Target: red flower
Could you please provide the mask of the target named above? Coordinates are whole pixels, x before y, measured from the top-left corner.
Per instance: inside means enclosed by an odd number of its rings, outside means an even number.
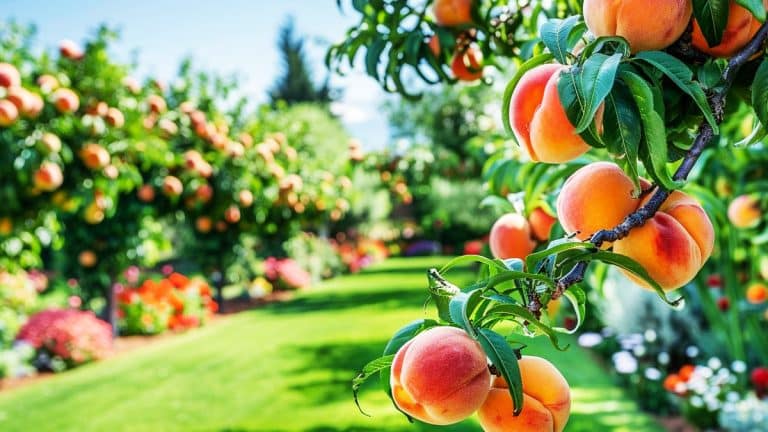
[[[97,318],[93,313],[71,309],[48,309],[33,315],[22,328],[16,338],[25,341],[37,349],[45,351],[75,365],[102,358],[108,355],[112,346],[112,329],[109,324]]]

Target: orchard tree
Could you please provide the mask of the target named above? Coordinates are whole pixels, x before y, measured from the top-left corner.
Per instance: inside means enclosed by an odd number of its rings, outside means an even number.
[[[450,85],[460,81],[492,81],[492,68],[516,70],[503,96],[501,117],[508,135],[513,136],[530,163],[510,159],[508,151],[498,155],[487,165],[486,180],[499,199],[510,200],[517,211],[500,219],[489,232],[494,259],[467,255],[429,272],[429,291],[438,313],[436,319],[420,319],[400,329],[385,347],[382,357],[369,363],[353,383],[354,390],[376,373],[397,408],[409,417],[440,426],[455,423],[477,411],[484,430],[564,430],[570,411],[570,390],[562,376],[547,360],[523,355],[525,336],[545,335],[562,350],[559,334],[575,332],[587,311],[583,281],[595,262],[614,266],[673,306],[682,306],[682,296],[668,294],[692,282],[713,254],[728,257],[737,237],[724,244],[712,221],[712,195],[688,181],[691,175],[704,184],[709,174],[696,166],[702,156],[717,148],[721,158],[727,158],[735,137],[724,130],[728,116],[747,115],[755,120],[739,144],[748,145],[765,160],[764,125],[768,123],[768,62],[764,62],[766,5],[759,1],[558,1],[546,2],[482,0],[378,0],[350,3],[361,19],[328,54],[328,64],[341,71],[364,51],[364,69],[386,89],[416,99],[423,85],[405,85],[420,79],[425,83]],[[753,183],[729,204],[729,231],[765,229],[765,184],[753,170],[742,177]],[[730,348],[732,360],[768,363],[768,344],[759,324],[746,330]],[[551,301],[567,297],[577,318],[574,326],[558,328],[546,312]],[[454,266],[476,262],[482,264],[479,281],[463,287],[454,286],[445,275]],[[738,289],[737,281],[728,293],[757,305],[766,288]],[[739,313],[751,316],[761,309],[740,305],[729,310],[729,325],[738,325]],[[756,275],[759,264],[749,263],[750,275]]]

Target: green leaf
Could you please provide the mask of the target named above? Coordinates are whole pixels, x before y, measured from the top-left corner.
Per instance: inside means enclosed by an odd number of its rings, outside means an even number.
[[[709,46],[712,47],[719,45],[722,39],[728,21],[730,0],[693,0],[693,14]]]
[[[645,146],[641,154],[646,156],[646,168],[656,182],[669,190],[677,189],[681,185],[672,179],[667,168],[668,154],[665,125],[663,120],[654,108],[654,94],[646,81],[638,75],[628,71],[622,71],[621,77],[633,96],[639,112],[643,128],[643,139]]]
[[[578,124],[585,117],[586,103],[586,98],[578,70],[572,68],[561,72],[557,85],[558,89],[558,95],[568,118],[571,124]],[[594,122],[590,122],[590,127],[579,135],[590,146],[598,148],[605,147],[605,145],[597,134],[594,126]]]
[[[574,28],[579,22],[580,16],[576,15],[563,19],[552,19],[541,25],[540,32],[541,39],[544,44],[554,56],[557,61],[562,64],[567,64],[570,51],[569,38]]]
[[[469,318],[477,305],[481,299],[482,292],[479,288],[469,293],[460,293],[452,297],[449,304],[449,313],[452,321],[463,328],[471,337],[476,337],[476,332],[471,323]]]
[[[457,266],[479,263],[498,268],[502,270],[506,270],[506,267],[501,263],[483,256],[479,255],[466,255],[458,257],[452,259],[439,270],[439,273],[442,274]]]
[[[390,368],[395,355],[385,355],[387,356],[380,357],[366,364],[363,369],[352,381],[353,398],[358,410],[364,415],[369,416],[363,410],[359,403],[358,394],[360,387],[372,376],[385,370],[389,373]]]
[[[525,73],[540,65],[551,62],[554,57],[551,53],[545,53],[533,57],[521,65],[514,76],[507,85],[504,92],[501,112],[503,125],[507,134],[514,136],[509,117],[509,112],[512,94],[518,83]]]
[[[650,64],[666,75],[675,84],[684,92],[692,98],[701,111],[712,128],[715,134],[719,134],[719,127],[715,119],[703,89],[697,83],[693,81],[693,73],[687,65],[673,56],[664,52],[658,51],[645,51],[637,54],[636,58]]]
[[[576,324],[572,330],[564,328],[555,328],[555,330],[563,333],[572,334],[576,333],[580,328],[586,313],[586,307],[587,297],[585,292],[581,287],[574,285],[564,292],[563,296],[568,299],[573,309],[576,316]]]
[[[561,347],[559,344],[559,339],[557,333],[554,329],[543,323],[531,312],[525,307],[517,305],[507,304],[500,304],[489,308],[486,312],[486,317],[492,317],[496,315],[519,317],[536,327],[540,333],[547,336],[554,347],[562,352],[567,349],[568,345]]]
[[[596,260],[619,267],[632,273],[647,283],[656,293],[661,299],[671,306],[677,307],[682,300],[682,297],[675,300],[670,300],[663,289],[648,273],[639,263],[627,256],[608,251],[599,250],[593,254],[592,259]]]
[[[517,416],[522,412],[523,406],[523,395],[522,380],[518,363],[518,359],[514,351],[503,336],[487,328],[481,328],[478,332],[477,339],[483,348],[492,365],[499,371],[506,382],[507,382],[514,407],[513,415]]]
[[[757,70],[754,79],[751,90],[752,93],[751,98],[752,104],[754,108],[756,116],[763,126],[768,126],[768,60],[763,60]]]
[[[377,37],[373,43],[368,46],[365,58],[366,70],[368,75],[379,81],[379,76],[378,65],[380,56],[387,44],[386,40]]]
[[[638,126],[641,122],[639,114],[631,94],[625,85],[619,81],[605,101],[604,118],[603,122],[604,132],[603,138],[608,150],[617,157],[625,171],[633,181],[634,187],[633,196],[638,197],[641,191],[637,163],[641,138],[641,132]]]
[[[761,22],[764,22],[766,18],[766,10],[762,0],[736,0],[736,3],[749,11]]]
[[[617,53],[611,56],[601,54],[595,54],[589,57],[582,66],[579,72],[582,86],[585,97],[585,103],[583,115],[576,126],[576,133],[582,133],[593,124],[595,115],[600,106],[613,87],[616,77],[617,70],[623,54]]]
[[[534,269],[536,263],[565,251],[576,249],[594,249],[595,247],[592,243],[584,242],[572,241],[568,239],[559,239],[551,243],[546,249],[529,255],[526,259],[526,265],[528,269]]]

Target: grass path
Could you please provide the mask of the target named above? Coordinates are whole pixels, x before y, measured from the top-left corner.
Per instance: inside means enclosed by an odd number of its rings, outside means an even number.
[[[11,432],[217,431],[221,432],[284,431],[335,432],[350,431],[481,431],[473,419],[449,428],[435,428],[424,425],[411,425],[389,405],[387,397],[374,385],[364,388],[360,401],[373,418],[362,416],[353,405],[349,380],[362,365],[379,354],[391,334],[402,325],[423,315],[425,268],[442,264],[446,259],[430,258],[422,259],[392,259],[361,274],[334,279],[289,302],[239,314],[212,326],[175,337],[108,361],[89,365],[16,390],[0,393],[0,431]],[[646,432],[663,430],[653,421],[639,412],[584,351],[573,345],[566,353],[555,352],[546,341],[536,339],[526,353],[548,356],[563,372],[573,388],[574,406],[567,432],[619,431]],[[468,273],[454,272],[457,282],[472,276]]]

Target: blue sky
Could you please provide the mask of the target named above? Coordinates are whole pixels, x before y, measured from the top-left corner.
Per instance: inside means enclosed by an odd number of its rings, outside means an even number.
[[[128,61],[135,49],[139,54],[139,77],[150,75],[167,80],[173,77],[182,58],[191,54],[196,66],[205,70],[227,75],[236,74],[241,78],[244,93],[256,102],[266,101],[266,92],[281,68],[276,45],[278,29],[288,15],[293,15],[299,32],[308,36],[308,48],[318,81],[327,75],[323,60],[324,51],[328,44],[339,40],[347,28],[356,22],[351,12],[342,13],[337,9],[335,0],[225,0],[213,1],[191,0],[75,0],[62,1],[40,0],[0,0],[4,17],[12,18],[21,23],[34,23],[38,29],[38,46],[53,50],[63,38],[80,42],[93,33],[99,23],[105,23],[121,31],[121,41],[112,48],[118,59]],[[381,148],[389,137],[386,120],[378,108],[385,95],[376,82],[358,70],[344,78],[334,77],[331,84],[343,90],[343,97],[334,107],[351,133],[358,138],[369,148]],[[347,10],[350,2],[345,1]]]

